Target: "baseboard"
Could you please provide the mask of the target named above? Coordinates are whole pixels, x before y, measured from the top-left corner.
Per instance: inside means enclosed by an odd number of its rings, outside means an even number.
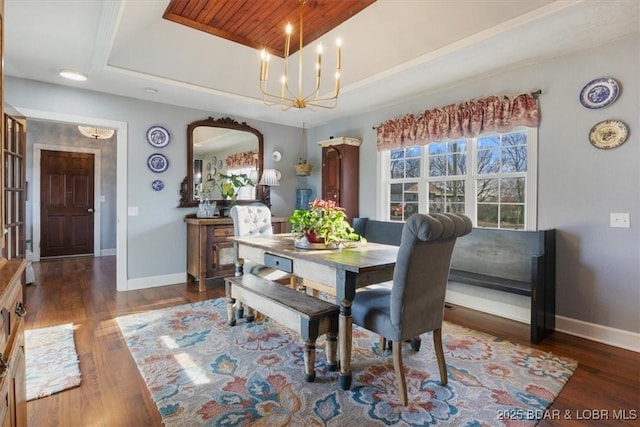
[[[445,300],[450,303],[494,315],[524,323],[530,324],[530,299],[525,296],[508,293],[485,288],[480,288],[449,281],[448,285]]]
[[[117,255],[117,249],[115,248],[111,248],[113,249],[101,249],[100,257],[101,256],[113,256]]]
[[[523,323],[530,324],[530,301],[528,297],[510,294],[504,292],[471,286],[449,281],[445,300],[450,303]],[[640,333],[636,333],[556,315],[555,320],[555,330],[560,332],[636,352],[640,352]]]
[[[127,280],[127,286],[126,290],[135,290],[171,285],[186,282],[186,272],[182,273],[178,273],[159,276],[152,276]]]
[[[555,330],[561,332],[587,339],[609,345],[629,350],[636,352],[640,352],[640,333],[637,333],[586,322],[562,316],[556,316],[555,321],[556,326]]]

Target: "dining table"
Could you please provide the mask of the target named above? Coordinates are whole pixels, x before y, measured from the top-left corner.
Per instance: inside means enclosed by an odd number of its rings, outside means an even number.
[[[298,277],[319,283],[335,290],[336,303],[339,307],[338,339],[339,347],[339,383],[342,389],[346,390],[350,389],[352,380],[351,364],[352,342],[352,326],[351,305],[358,288],[391,280],[398,251],[397,246],[366,242],[351,242],[346,245],[335,248],[316,247],[311,249],[297,247],[293,244],[296,240],[292,234],[276,234],[271,236],[241,237],[231,237],[234,243],[236,262],[236,275],[243,274],[243,263],[247,261],[279,269]]]

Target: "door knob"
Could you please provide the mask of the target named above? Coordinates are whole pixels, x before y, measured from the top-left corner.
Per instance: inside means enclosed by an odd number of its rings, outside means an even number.
[[[89,212],[91,213],[95,211],[94,210],[93,208],[89,208],[88,211]]]

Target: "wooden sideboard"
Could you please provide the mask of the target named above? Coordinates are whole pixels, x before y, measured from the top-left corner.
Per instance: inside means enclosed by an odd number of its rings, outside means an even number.
[[[229,218],[198,218],[194,213],[186,216],[184,220],[187,225],[187,283],[197,281],[199,292],[206,291],[206,279],[227,277],[235,275],[235,267],[233,247],[233,242],[227,238],[234,236],[233,220]],[[286,232],[287,218],[272,217],[273,234]]]
[[[26,373],[24,339],[24,318],[26,311],[24,304],[24,287],[22,278],[26,263],[24,259],[17,258],[8,261],[0,271],[0,354],[2,358],[0,365],[0,426],[27,426],[26,396]]]

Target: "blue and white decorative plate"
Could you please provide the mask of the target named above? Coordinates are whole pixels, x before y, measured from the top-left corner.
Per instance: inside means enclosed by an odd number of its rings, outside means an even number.
[[[591,81],[582,88],[579,98],[581,103],[585,108],[592,109],[598,109],[603,108],[613,103],[616,99],[619,93],[619,88],[618,84],[614,79],[607,77],[603,77]]]
[[[170,142],[171,136],[168,130],[161,126],[157,125],[155,126],[151,126],[146,132],[146,138],[148,143],[153,146],[157,148],[162,148],[167,146]]]
[[[162,154],[158,153],[153,153],[155,154],[150,155],[147,160],[147,164],[150,170],[156,173],[161,173],[167,170],[169,166],[168,158]]]
[[[164,184],[162,180],[154,180],[151,185],[154,191],[159,191],[163,190],[164,186]]]

